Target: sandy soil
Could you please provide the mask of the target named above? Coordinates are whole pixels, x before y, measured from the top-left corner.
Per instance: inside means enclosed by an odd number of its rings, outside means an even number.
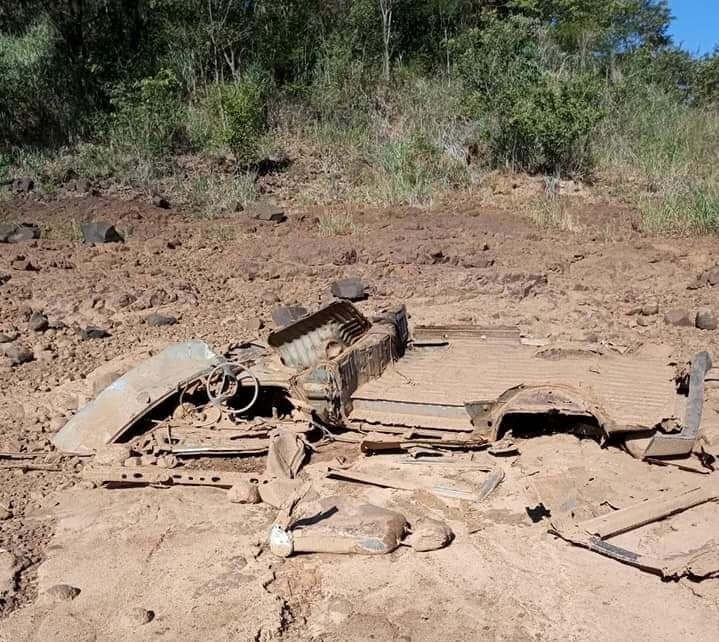
[[[81,461],[50,454],[36,462],[57,467],[59,472],[0,469],[0,504],[7,508],[0,524],[0,546],[16,558],[16,586],[0,605],[0,641],[162,640],[474,640],[714,640],[719,622],[719,580],[667,582],[559,541],[546,532],[546,522],[533,523],[526,510],[539,502],[536,480],[563,474],[604,493],[620,507],[660,490],[695,485],[697,474],[639,463],[626,454],[563,434],[521,441],[519,458],[506,462],[506,479],[483,505],[472,507],[416,492],[369,489],[328,479],[317,482],[321,491],[354,495],[404,512],[409,519],[430,515],[447,521],[457,536],[447,549],[426,554],[402,547],[388,556],[370,558],[309,555],[279,560],[261,546],[276,512],[265,506],[229,505],[222,491],[210,489],[91,490],[75,477]],[[664,239],[644,237],[633,230],[631,214],[589,200],[580,212],[581,232],[541,231],[506,205],[489,208],[468,197],[440,204],[432,210],[350,210],[357,230],[349,236],[319,237],[318,220],[326,209],[288,209],[289,219],[278,225],[253,221],[243,214],[207,221],[152,207],[145,199],[126,201],[89,197],[51,202],[17,201],[0,205],[0,218],[38,223],[51,238],[0,247],[0,274],[11,277],[0,287],[0,333],[19,333],[18,341],[35,351],[35,360],[18,366],[0,364],[0,451],[49,450],[52,433],[101,386],[103,363],[139,359],[146,348],[189,338],[203,338],[219,349],[269,330],[274,305],[299,303],[313,309],[330,300],[329,283],[340,276],[362,276],[372,295],[361,306],[366,312],[405,301],[414,322],[517,324],[528,336],[599,341],[628,346],[640,343],[669,345],[680,363],[702,348],[717,351],[719,332],[667,325],[662,314],[673,307],[719,309],[719,287],[686,288],[698,272],[719,264],[717,239]],[[718,532],[716,505],[706,505],[622,537],[641,550],[670,554],[698,546]],[[88,247],[70,239],[75,223],[89,218],[113,222],[127,236],[127,243]],[[362,462],[362,466],[392,468],[409,477],[481,480],[482,473],[405,465],[389,457]],[[719,450],[719,389],[707,390],[704,430],[709,449]],[[180,321],[174,326],[150,327],[143,320],[151,311],[175,315]],[[63,328],[34,332],[28,322],[36,310]],[[78,330],[92,324],[110,331],[108,339],[82,340]],[[81,592],[70,601],[47,592],[57,583],[78,587]],[[319,480],[319,463],[311,463],[304,473]],[[639,308],[657,303],[659,313],[639,314]]]

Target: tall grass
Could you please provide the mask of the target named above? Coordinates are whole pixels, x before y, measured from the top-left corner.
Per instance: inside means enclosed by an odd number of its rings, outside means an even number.
[[[598,163],[601,170],[616,180],[632,186],[632,192],[628,196],[641,211],[643,225],[647,231],[678,233],[719,233],[719,113],[715,110],[700,108],[681,103],[669,95],[644,88],[635,92],[624,100],[615,104],[611,114],[604,122],[598,141]]]

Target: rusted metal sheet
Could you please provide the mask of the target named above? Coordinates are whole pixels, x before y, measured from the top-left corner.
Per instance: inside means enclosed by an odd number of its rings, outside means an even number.
[[[372,325],[350,302],[336,301],[288,326],[269,335],[268,340],[269,345],[277,350],[286,366],[300,370],[309,368],[321,361],[330,359],[337,356],[345,349],[356,342]]]
[[[221,359],[205,342],[192,341],[171,346],[135,367],[114,382],[83,408],[57,433],[53,440],[56,447],[63,452],[82,455],[91,453],[106,444],[112,443],[122,437],[135,422],[172,395],[178,392],[179,388],[197,379],[219,363]]]
[[[176,485],[209,486],[221,488],[230,488],[240,482],[258,482],[258,477],[249,473],[192,469],[163,469],[157,466],[137,466],[133,467],[113,466],[87,466],[82,473],[83,478],[99,484],[144,485]]]
[[[678,393],[675,383],[675,368],[671,363],[668,351],[647,350],[621,355],[610,351],[580,350],[550,351],[521,343],[518,335],[503,328],[494,335],[486,330],[473,335],[464,327],[455,334],[447,327],[434,334],[446,338],[447,344],[416,348],[407,352],[396,368],[388,368],[380,377],[361,386],[352,396],[353,411],[349,414],[351,421],[433,429],[470,431],[476,428],[488,437],[497,439],[502,414],[559,412],[595,416],[608,433],[652,429],[667,420],[684,420],[686,398]],[[483,426],[472,425],[466,405],[486,405],[490,421]]]

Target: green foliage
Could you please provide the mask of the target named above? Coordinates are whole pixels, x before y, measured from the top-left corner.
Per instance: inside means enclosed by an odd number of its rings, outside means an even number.
[[[240,162],[248,164],[256,161],[260,140],[267,127],[267,120],[264,93],[264,84],[256,76],[248,75],[236,82],[212,84],[197,104],[191,107],[188,122],[190,139],[195,146],[201,149],[220,150],[230,150]]]
[[[472,30],[456,41],[455,47],[459,51],[458,70],[468,90],[466,106],[470,116],[487,122],[487,134],[495,162],[534,172],[539,171],[577,174],[590,170],[592,165],[591,136],[594,128],[602,115],[598,108],[599,82],[594,74],[560,71],[551,69],[551,45],[545,43],[546,32],[537,20],[518,17],[503,21],[496,21],[483,30]],[[568,66],[572,61],[564,59]]]
[[[75,131],[73,117],[77,111],[74,98],[65,84],[68,80],[64,76],[56,58],[56,34],[47,21],[40,21],[19,36],[0,32],[0,134],[0,145],[19,145],[28,141],[51,144],[64,136],[66,131]]]
[[[111,101],[114,111],[109,115],[108,126],[109,136],[112,144],[120,148],[134,149],[140,157],[161,157],[172,152],[179,138],[182,120],[182,107],[177,94],[177,80],[171,72],[161,71],[157,75],[130,83],[119,83],[112,88]]]
[[[383,203],[392,204],[422,205],[431,201],[432,195],[437,188],[447,190],[468,185],[468,175],[465,166],[458,161],[448,157],[442,151],[423,136],[418,133],[408,138],[388,141],[377,149],[376,170],[373,192]]]

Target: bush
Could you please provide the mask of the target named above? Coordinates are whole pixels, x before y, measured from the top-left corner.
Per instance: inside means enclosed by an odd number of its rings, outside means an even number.
[[[599,82],[593,75],[572,72],[569,59],[564,59],[565,69],[554,71],[549,64],[556,53],[546,41],[546,34],[538,22],[520,16],[509,20],[493,23],[484,30],[470,30],[454,43],[455,50],[459,52],[457,69],[466,87],[465,108],[468,115],[485,123],[485,135],[495,163],[509,165],[512,169],[563,174],[575,174],[590,171],[593,161],[590,144],[594,128],[601,118]]]
[[[183,110],[178,95],[178,84],[174,74],[168,71],[162,71],[156,75],[129,84],[119,83],[111,88],[111,101],[114,111],[109,115],[108,126],[109,139],[112,145],[133,150],[142,158],[156,158],[164,156],[172,152],[179,141],[183,119]]]
[[[376,155],[376,171],[374,191],[382,202],[391,205],[397,204],[418,205],[428,203],[436,189],[448,189],[466,186],[469,178],[466,168],[462,163],[450,157],[418,132],[407,138],[390,140],[379,146]]]
[[[264,84],[255,76],[249,75],[238,81],[230,83],[219,83],[211,85],[203,98],[191,107],[188,119],[188,128],[191,142],[199,149],[230,150],[240,162],[249,164],[257,160],[257,154],[261,138],[267,127]]]
[[[73,85],[57,62],[56,49],[56,35],[49,22],[43,21],[34,25],[22,35],[10,35],[0,32],[0,139],[0,145],[9,146],[27,144],[36,145],[55,145],[64,141],[80,127],[81,98],[67,89]]]

